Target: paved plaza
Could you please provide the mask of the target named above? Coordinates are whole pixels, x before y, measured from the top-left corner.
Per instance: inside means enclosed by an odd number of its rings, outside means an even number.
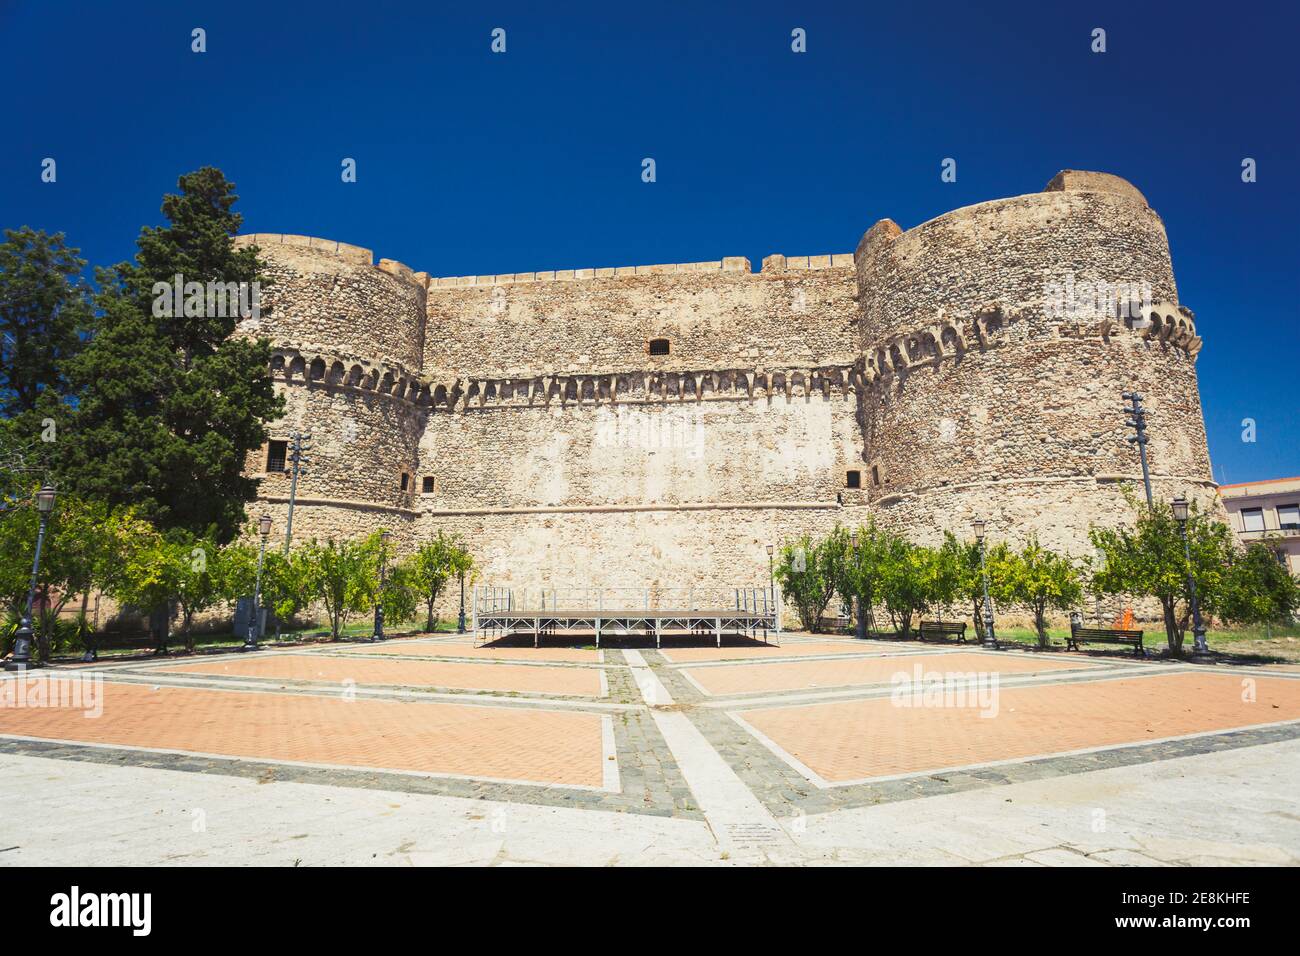
[[[811,863],[1091,865],[1300,862],[1300,819],[1293,800],[1300,780],[1300,668],[1179,664],[1114,655],[788,636],[781,644],[647,647],[626,638],[607,647],[474,645],[467,636],[447,636],[64,667],[0,684],[0,768],[12,799],[34,812],[0,819],[0,864],[302,863],[757,864]]]

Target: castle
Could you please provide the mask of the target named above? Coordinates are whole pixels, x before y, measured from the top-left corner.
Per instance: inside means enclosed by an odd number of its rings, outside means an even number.
[[[440,279],[341,242],[278,233],[240,236],[259,247],[271,279],[260,318],[244,320],[240,331],[273,340],[273,376],[287,398],[287,411],[247,470],[261,480],[259,504],[283,529],[290,488],[283,467],[286,440],[294,429],[312,432],[311,463],[298,485],[293,538],[350,536],[388,527],[402,552],[441,530],[460,534],[478,559],[484,583],[516,587],[764,584],[768,574],[767,544],[874,520],[930,544],[948,530],[968,539],[973,518],[987,520],[990,538],[1018,541],[1035,531],[1047,547],[1089,555],[1088,526],[1132,520],[1119,485],[1142,482],[1138,454],[1127,438],[1121,393],[1136,387],[1149,411],[1149,456],[1156,497],[1215,500],[1194,364],[1201,345],[1191,310],[1179,304],[1163,222],[1131,183],[1104,173],[1062,171],[1040,192],[963,207],[905,231],[886,218],[869,228],[853,254],[766,257],[756,273],[747,259]],[[1062,291],[1083,288],[1144,290],[1140,302],[1112,298],[1082,309],[1060,302]]]

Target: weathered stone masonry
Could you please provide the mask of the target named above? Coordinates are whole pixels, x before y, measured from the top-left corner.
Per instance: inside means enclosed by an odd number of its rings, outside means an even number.
[[[1156,491],[1215,501],[1195,373],[1199,342],[1192,313],[1179,304],[1163,224],[1136,189],[1116,176],[1065,171],[1041,192],[960,209],[904,232],[887,219],[868,230],[855,254],[766,258],[757,273],[746,260],[437,279],[345,244],[292,235],[253,235],[275,284],[264,291],[262,317],[242,331],[270,336],[276,348],[273,371],[289,402],[274,439],[300,427],[314,432],[313,464],[300,483],[294,538],[355,534],[388,526],[407,547],[444,529],[465,535],[482,563],[485,581],[514,586],[744,583],[766,579],[766,543],[864,521],[867,514],[920,540],[936,541],[946,528],[965,536],[975,515],[988,519],[993,535],[1018,541],[1033,530],[1049,545],[1083,555],[1089,523],[1118,523],[1131,517],[1118,486],[1140,479],[1136,453],[1125,437],[1119,392],[1134,386],[1147,396]],[[1044,290],[1062,278],[1149,287],[1152,301],[1137,323],[1101,313],[1061,317]],[[249,463],[271,512],[282,522],[289,481],[265,471],[265,451]]]

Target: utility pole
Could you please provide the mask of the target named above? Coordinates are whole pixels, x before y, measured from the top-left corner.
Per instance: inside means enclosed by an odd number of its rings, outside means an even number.
[[[1148,508],[1154,508],[1154,502],[1146,449],[1148,441],[1146,430],[1146,412],[1141,405],[1142,395],[1135,391],[1122,393],[1122,398],[1130,403],[1122,409],[1129,417],[1124,424],[1134,430],[1134,434],[1127,437],[1129,442],[1137,445],[1139,451]]]
[[[290,436],[288,461],[291,469],[291,485],[287,512],[286,531],[282,552],[287,556],[290,552],[294,510],[299,476],[304,472],[303,465],[311,461],[304,453],[310,450],[311,433],[294,430]],[[281,621],[276,614],[276,642],[281,640]]]
[[[311,433],[295,431],[290,435],[289,461],[291,465],[291,484],[287,515],[286,532],[283,549],[285,554],[289,553],[291,542],[293,517],[299,476],[303,471],[302,465],[311,461],[303,454],[311,449],[310,443]]]

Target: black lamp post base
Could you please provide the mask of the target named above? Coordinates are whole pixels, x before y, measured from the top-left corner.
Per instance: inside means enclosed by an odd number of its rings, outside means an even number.
[[[24,671],[33,667],[30,658],[33,639],[33,632],[28,618],[24,618],[15,636],[13,655],[11,659],[5,662],[4,667],[5,671],[10,672]]]

